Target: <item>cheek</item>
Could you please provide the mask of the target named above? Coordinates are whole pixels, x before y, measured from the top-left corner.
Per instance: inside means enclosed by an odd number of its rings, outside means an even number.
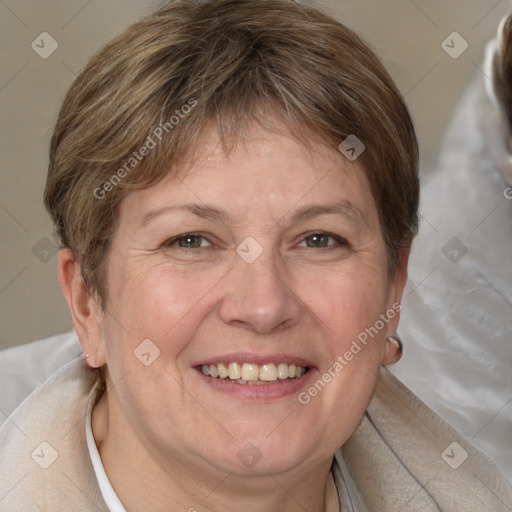
[[[326,336],[331,341],[331,345],[339,350],[343,349],[348,340],[354,339],[362,332],[374,324],[385,310],[387,306],[388,289],[386,273],[380,265],[369,266],[365,265],[352,265],[336,272],[317,273],[308,279],[301,292],[306,304],[309,304],[315,315],[322,318]]]
[[[321,292],[316,294],[312,308],[322,321],[318,325],[323,326],[327,349],[319,373],[319,378],[314,386],[308,389],[303,397],[303,403],[316,401],[316,406],[333,412],[333,428],[348,427],[347,432],[357,425],[372,395],[379,370],[386,323],[381,320],[381,315],[386,314],[387,302],[387,281],[386,274],[379,266],[375,266],[373,272],[365,268],[354,268],[322,282]]]
[[[110,358],[114,363],[124,361],[124,365],[134,365],[134,353],[143,340],[150,340],[167,360],[174,359],[184,347],[198,325],[199,317],[203,314],[209,297],[214,294],[215,284],[221,280],[223,275],[221,271],[198,272],[182,267],[171,267],[165,264],[155,266],[130,264],[123,268],[119,267],[112,274],[111,295],[113,299],[107,309],[106,326],[106,337],[109,346]]]
[[[180,372],[176,372],[176,364],[197,327],[197,314],[201,311],[199,299],[207,294],[212,287],[205,279],[196,279],[179,271],[161,267],[145,268],[140,266],[117,270],[111,286],[113,300],[105,317],[105,336],[107,352],[107,363],[112,384],[127,414],[134,418],[150,418],[154,424],[164,420],[164,410],[183,410],[183,405],[188,399],[186,393],[181,393],[184,384]],[[137,428],[145,430],[145,421],[141,421]]]

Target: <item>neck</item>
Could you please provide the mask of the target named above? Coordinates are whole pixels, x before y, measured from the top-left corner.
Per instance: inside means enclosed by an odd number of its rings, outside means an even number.
[[[143,510],[149,512],[165,511],[170,512],[228,512],[242,510],[246,512],[267,512],[274,509],[283,512],[295,512],[307,510],[313,512],[326,512],[325,493],[327,479],[332,461],[332,457],[311,468],[295,468],[276,475],[268,473],[256,476],[244,476],[220,471],[203,463],[197,464],[179,456],[172,459],[150,451],[142,444],[138,436],[124,422],[117,426],[110,411],[106,391],[92,410],[92,429],[102,462],[111,484],[127,511]]]

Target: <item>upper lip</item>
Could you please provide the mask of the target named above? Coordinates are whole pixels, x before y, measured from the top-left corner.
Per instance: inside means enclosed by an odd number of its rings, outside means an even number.
[[[247,352],[235,352],[212,357],[199,361],[192,366],[213,365],[224,363],[238,362],[239,364],[246,363],[262,365],[272,363],[280,363],[293,364],[297,366],[308,367],[313,367],[314,365],[309,361],[303,358],[282,353],[268,354],[258,354]]]

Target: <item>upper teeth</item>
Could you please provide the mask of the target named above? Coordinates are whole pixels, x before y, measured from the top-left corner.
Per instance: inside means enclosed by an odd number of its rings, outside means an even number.
[[[306,371],[306,367],[298,366],[293,364],[281,363],[276,364],[270,363],[259,365],[252,363],[246,363],[240,364],[236,362],[232,362],[228,364],[221,363],[214,365],[202,365],[201,369],[204,374],[211,377],[224,379],[228,378],[233,381],[237,381],[241,383],[256,381],[262,381],[269,382],[291,378],[300,378]]]

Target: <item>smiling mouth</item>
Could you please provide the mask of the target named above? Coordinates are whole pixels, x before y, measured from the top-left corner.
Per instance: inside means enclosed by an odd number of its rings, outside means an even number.
[[[252,363],[245,363],[231,362],[206,365],[206,363],[197,368],[206,376],[221,380],[229,381],[234,384],[251,385],[265,385],[299,379],[310,370],[307,367],[284,363],[269,363],[260,365]]]

